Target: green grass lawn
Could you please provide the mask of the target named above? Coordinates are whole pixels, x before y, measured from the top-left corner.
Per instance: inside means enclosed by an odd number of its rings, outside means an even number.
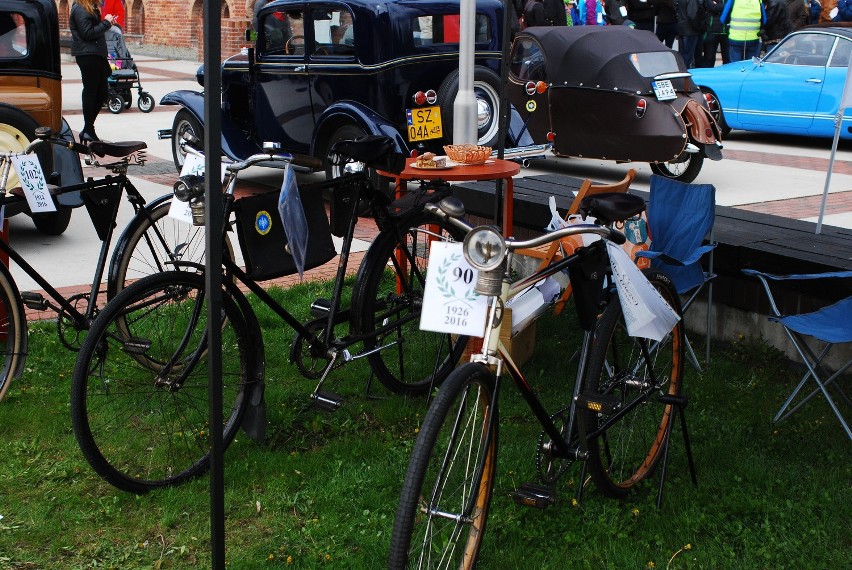
[[[777,427],[770,419],[799,376],[780,355],[759,342],[745,341],[715,348],[713,362],[701,376],[687,366],[685,391],[691,400],[687,412],[699,484],[691,484],[680,434],[676,429],[663,508],[656,509],[656,476],[623,503],[607,499],[589,485],[580,504],[573,501],[581,472],[576,465],[559,485],[559,503],[543,511],[517,506],[509,495],[516,486],[535,478],[534,453],[540,430],[511,386],[505,383],[500,402],[501,426],[497,482],[479,567],[499,569],[648,568],[852,569],[852,447],[825,402],[818,399]],[[267,312],[262,312],[267,361],[268,439],[260,445],[240,434],[225,455],[226,558],[229,568],[384,568],[401,480],[424,408],[424,401],[389,395],[374,382],[369,399],[364,392],[370,369],[360,361],[335,372],[328,388],[347,397],[343,408],[332,414],[314,412],[307,404],[314,382],[303,379],[287,360],[292,333]],[[78,450],[70,425],[69,384],[75,357],[58,343],[53,322],[30,326],[30,353],[24,378],[12,384],[0,412],[0,569],[153,568],[209,568],[209,477],[203,477],[181,487],[137,496],[118,491],[97,478]],[[569,398],[574,374],[567,359],[577,345],[571,317],[547,317],[537,328],[537,354],[525,369],[548,403],[555,406]],[[288,306],[305,307],[319,292],[315,284],[279,292]]]

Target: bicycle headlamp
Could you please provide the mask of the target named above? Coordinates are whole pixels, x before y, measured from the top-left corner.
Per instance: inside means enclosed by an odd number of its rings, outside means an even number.
[[[189,202],[204,195],[204,177],[197,175],[186,175],[178,178],[173,187],[174,197],[183,202]]]
[[[506,244],[504,238],[493,226],[479,226],[470,231],[465,238],[463,244],[463,252],[466,259],[471,265],[481,272],[488,272],[500,267],[506,256]]]

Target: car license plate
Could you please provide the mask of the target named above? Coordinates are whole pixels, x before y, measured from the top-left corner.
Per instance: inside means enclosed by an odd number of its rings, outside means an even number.
[[[667,80],[652,81],[652,87],[658,100],[668,100],[675,99],[677,95],[673,87],[671,80],[665,79]]]
[[[436,106],[407,109],[408,138],[409,142],[413,142],[443,137],[440,107]]]

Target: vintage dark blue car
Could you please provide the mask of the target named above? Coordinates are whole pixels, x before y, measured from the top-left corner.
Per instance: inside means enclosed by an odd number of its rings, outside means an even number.
[[[259,151],[264,141],[279,142],[284,150],[322,161],[328,175],[336,174],[326,159],[334,142],[370,133],[392,136],[400,153],[441,151],[442,145],[452,142],[453,105],[459,83],[459,0],[280,0],[267,4],[259,13],[254,47],[225,61],[222,69],[222,149],[229,158],[241,159]],[[474,90],[477,98],[479,144],[496,147],[498,131],[503,4],[501,0],[478,0],[476,5]],[[204,93],[178,90],[163,97],[162,104],[182,105],[174,119],[172,131],[174,161],[179,168],[183,161],[179,144],[183,132],[202,133]],[[199,83],[203,82],[203,70],[199,70]],[[519,144],[510,138],[507,144]]]

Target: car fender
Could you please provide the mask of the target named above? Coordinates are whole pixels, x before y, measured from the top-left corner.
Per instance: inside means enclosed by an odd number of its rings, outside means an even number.
[[[221,139],[222,153],[233,160],[242,160],[260,151],[257,144],[248,138],[242,130],[230,118],[226,113],[221,113],[221,126],[222,134]],[[160,101],[160,105],[179,105],[192,114],[202,127],[204,127],[204,92],[188,90],[179,90],[165,94]]]
[[[322,158],[329,139],[338,128],[345,124],[355,124],[362,128],[367,134],[389,136],[394,142],[396,151],[406,155],[410,154],[410,150],[403,136],[392,123],[366,106],[353,101],[340,101],[329,106],[318,118],[316,122],[311,148],[312,156]]]

